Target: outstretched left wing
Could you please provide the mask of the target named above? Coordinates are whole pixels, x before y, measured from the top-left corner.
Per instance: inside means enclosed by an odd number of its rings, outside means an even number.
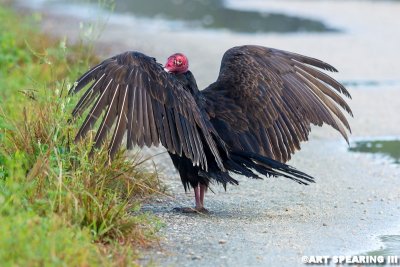
[[[97,130],[94,147],[98,147],[103,143],[108,132],[114,127],[113,134],[109,147],[109,153],[112,158],[122,141],[123,137],[127,131],[127,145],[128,149],[135,145],[141,147],[161,144],[170,152],[179,156],[183,154],[195,164],[207,171],[207,162],[205,152],[205,145],[211,150],[220,168],[224,169],[216,144],[211,136],[199,109],[192,95],[185,90],[180,82],[172,75],[164,71],[163,67],[152,58],[138,52],[125,52],[104,61],[87,72],[77,81],[75,86],[70,92],[76,93],[93,81],[91,85],[80,99],[72,113],[74,117],[80,116],[87,108],[92,107],[75,139],[81,139],[95,124],[99,117],[103,117],[101,124]]]

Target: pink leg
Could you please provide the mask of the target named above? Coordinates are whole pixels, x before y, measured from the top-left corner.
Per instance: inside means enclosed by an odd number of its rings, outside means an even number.
[[[207,186],[202,184],[200,184],[200,200],[201,206],[204,210],[204,196],[207,189]]]
[[[199,184],[198,186],[194,188],[195,197],[195,201],[196,207],[195,205],[196,210],[202,209],[203,205],[201,197],[201,187]]]
[[[204,199],[205,191],[207,190],[207,186],[202,184],[197,184],[199,185],[195,188],[194,189],[195,195],[195,199],[196,205],[195,210],[198,212],[205,213],[209,212],[204,208]]]
[[[185,213],[205,213],[209,212],[204,208],[204,198],[205,192],[207,189],[207,187],[208,186],[199,184],[199,185],[194,188],[195,198],[195,205],[196,205],[194,209],[192,208],[176,208],[173,210],[179,211]]]

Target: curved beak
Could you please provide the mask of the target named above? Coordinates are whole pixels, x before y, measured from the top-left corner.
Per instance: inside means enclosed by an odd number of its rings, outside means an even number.
[[[169,73],[171,73],[171,69],[172,70],[174,69],[173,60],[172,62],[171,57],[169,58],[168,59],[164,66],[164,70]]]
[[[172,65],[169,60],[168,60],[165,65],[164,68],[165,71],[169,73],[172,68]]]

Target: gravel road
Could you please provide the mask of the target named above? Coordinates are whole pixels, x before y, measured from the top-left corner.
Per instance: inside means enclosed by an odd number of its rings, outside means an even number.
[[[317,177],[317,183],[309,186],[301,186],[282,178],[258,181],[241,178],[239,186],[232,186],[225,192],[219,187],[212,188],[215,194],[210,192],[206,195],[206,206],[211,212],[206,215],[190,215],[180,214],[172,211],[173,207],[193,205],[193,193],[184,194],[178,176],[170,177],[166,181],[174,198],[163,198],[144,207],[164,219],[166,226],[163,230],[162,246],[144,257],[145,262],[150,259],[163,266],[302,266],[301,257],[305,255],[359,255],[380,246],[377,236],[387,234],[398,234],[400,229],[395,227],[399,220],[400,208],[400,192],[399,169],[385,161],[376,162],[371,156],[348,153],[343,142],[324,140],[314,140],[305,146],[291,163]]]

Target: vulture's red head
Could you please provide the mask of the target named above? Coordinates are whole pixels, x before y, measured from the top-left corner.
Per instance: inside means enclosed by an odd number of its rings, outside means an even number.
[[[189,64],[188,60],[186,56],[180,53],[178,53],[171,55],[167,60],[167,62],[164,68],[165,68],[165,70],[171,73],[179,74],[187,72],[189,68]]]

